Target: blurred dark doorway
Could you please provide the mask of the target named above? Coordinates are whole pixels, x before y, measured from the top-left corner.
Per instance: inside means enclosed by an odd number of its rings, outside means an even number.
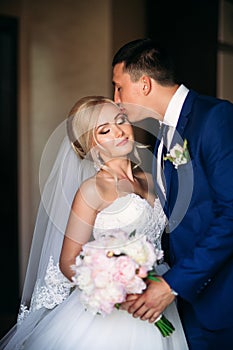
[[[177,1],[151,0],[147,0],[146,4],[147,8],[147,35],[163,46],[167,48],[174,58],[179,80],[189,88],[196,90],[200,93],[216,96],[218,33],[219,5],[219,0],[181,0]]]
[[[0,311],[0,327],[2,336],[15,321],[18,306],[19,286],[18,235],[18,209],[17,186],[18,169],[17,168],[17,92],[17,75],[18,49],[17,45],[18,41],[18,21],[16,18],[0,16],[0,140],[1,160],[0,183],[0,192],[1,202],[0,219],[1,241],[0,264],[1,268],[0,272],[1,276]]]

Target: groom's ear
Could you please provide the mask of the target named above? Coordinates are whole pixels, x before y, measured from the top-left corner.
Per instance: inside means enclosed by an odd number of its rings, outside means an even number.
[[[152,84],[151,85],[151,80],[148,76],[144,75],[140,78],[140,79],[142,90],[142,91],[145,96],[149,94],[150,93]]]

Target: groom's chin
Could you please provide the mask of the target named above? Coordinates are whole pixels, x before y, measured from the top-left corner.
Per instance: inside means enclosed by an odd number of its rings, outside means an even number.
[[[162,121],[163,119],[162,115],[161,115],[157,112],[153,110],[137,104],[129,103],[121,103],[120,106],[124,113],[127,114],[129,121],[133,123],[142,121],[143,120],[149,118],[151,118]]]

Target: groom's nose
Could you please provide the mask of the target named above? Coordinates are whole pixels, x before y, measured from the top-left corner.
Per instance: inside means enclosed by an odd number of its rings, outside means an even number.
[[[118,92],[117,88],[115,88],[114,93],[114,102],[117,103],[121,103],[122,101],[121,100],[119,90]]]

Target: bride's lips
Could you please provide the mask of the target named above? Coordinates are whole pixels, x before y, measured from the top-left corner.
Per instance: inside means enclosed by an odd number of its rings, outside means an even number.
[[[128,143],[129,139],[128,138],[124,138],[124,139],[120,141],[120,142],[116,144],[116,147],[123,146]]]

